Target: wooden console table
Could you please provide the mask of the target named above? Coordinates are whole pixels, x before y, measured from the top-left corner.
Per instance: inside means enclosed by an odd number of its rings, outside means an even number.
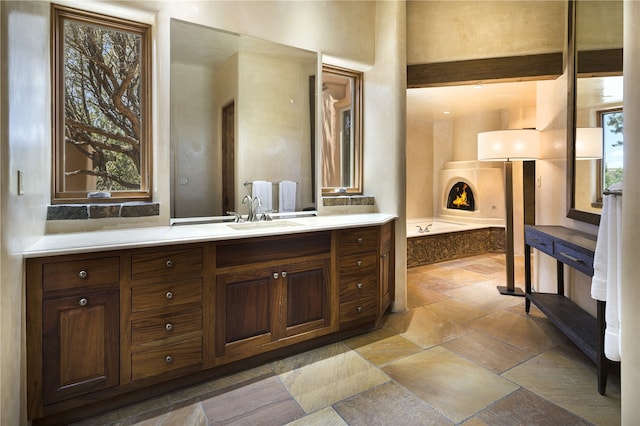
[[[536,306],[597,365],[598,392],[604,396],[610,361],[604,356],[605,305],[605,301],[597,301],[597,318],[593,317],[564,295],[564,265],[567,265],[589,276],[594,274],[593,263],[596,244],[596,235],[558,226],[541,226],[525,225],[525,310],[529,314],[531,302]],[[557,293],[533,293],[531,287],[531,248],[535,248],[557,260]]]

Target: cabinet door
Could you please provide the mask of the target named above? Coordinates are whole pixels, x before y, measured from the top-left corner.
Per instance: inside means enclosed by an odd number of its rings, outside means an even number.
[[[283,266],[281,274],[283,289],[282,293],[286,300],[282,305],[287,310],[281,314],[284,321],[283,337],[289,337],[317,330],[327,329],[331,326],[329,273],[330,263],[329,259],[317,260],[287,265]]]
[[[273,274],[276,269],[272,268],[257,268],[238,272],[232,272],[220,274],[216,277],[216,318],[215,353],[216,357],[224,357],[228,360],[238,359],[258,353],[257,347],[272,341],[273,324],[277,321],[277,311],[271,308],[276,305],[276,286],[277,280]]]
[[[394,246],[395,242],[393,237],[394,235],[394,222],[382,225],[380,235],[380,256],[378,274],[379,272],[380,299],[379,308],[380,308],[379,315],[381,317],[389,307],[394,298],[395,288],[395,253]]]
[[[45,405],[119,385],[119,292],[115,290],[70,297],[43,300],[43,401]]]

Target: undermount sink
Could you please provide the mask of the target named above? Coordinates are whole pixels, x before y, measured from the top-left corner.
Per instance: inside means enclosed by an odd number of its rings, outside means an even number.
[[[276,220],[272,221],[245,222],[229,224],[225,225],[235,230],[253,230],[274,228],[283,227],[291,227],[302,226],[302,224],[293,221],[283,220]]]

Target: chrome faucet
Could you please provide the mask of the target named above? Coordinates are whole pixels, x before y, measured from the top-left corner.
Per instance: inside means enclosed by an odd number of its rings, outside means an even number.
[[[416,226],[418,229],[418,233],[425,233],[430,232],[430,228],[432,227],[432,224],[427,224],[423,229],[420,225],[416,225]]]
[[[249,210],[247,218],[247,222],[254,222],[259,220],[258,216],[256,213],[256,208],[262,206],[261,199],[257,196],[253,198],[247,194],[243,199],[242,204],[249,204]],[[256,203],[257,201],[257,207]]]

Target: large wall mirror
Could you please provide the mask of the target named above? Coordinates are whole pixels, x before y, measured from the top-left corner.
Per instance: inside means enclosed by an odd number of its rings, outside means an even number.
[[[287,182],[290,208],[294,211],[314,208],[314,151],[312,140],[314,118],[309,107],[315,103],[315,88],[309,86],[309,77],[318,74],[318,53],[308,51],[177,20],[171,20],[171,217],[177,218],[221,216],[232,210],[245,215],[247,206],[242,205],[243,196],[251,194],[254,181],[266,181],[273,185],[271,208],[278,210],[279,182]],[[290,194],[293,190],[296,194],[292,203]]]
[[[575,78],[570,81],[569,112],[568,189],[569,217],[598,225],[602,206],[602,194],[604,189],[621,180],[622,174],[623,132],[623,79],[622,75],[623,35],[623,0],[577,0],[570,3],[570,25],[572,29],[574,58],[571,64],[573,69],[572,74]]]

